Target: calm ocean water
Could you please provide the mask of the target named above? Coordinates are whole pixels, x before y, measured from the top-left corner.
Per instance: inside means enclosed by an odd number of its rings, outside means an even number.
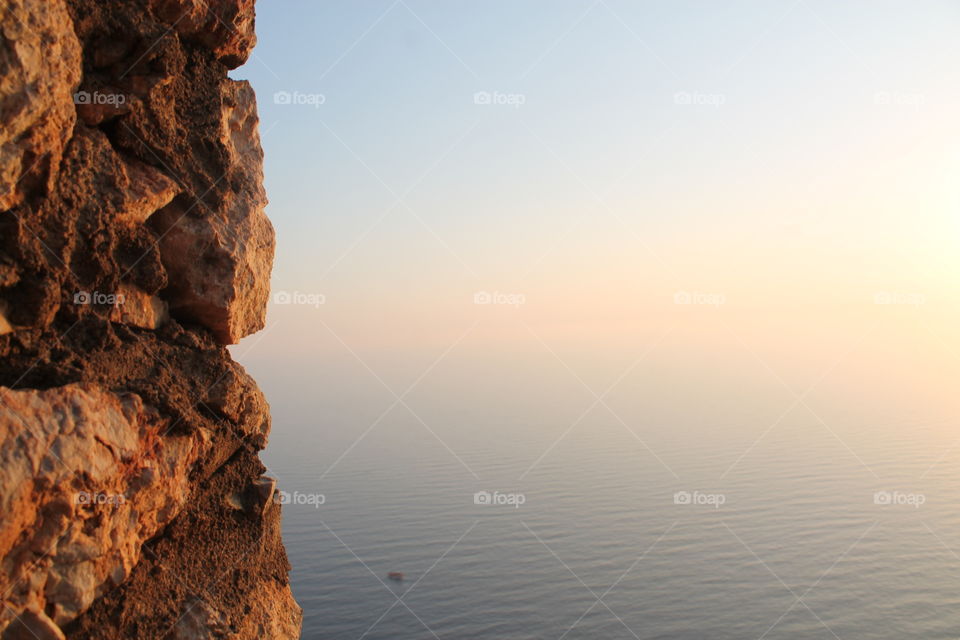
[[[687,368],[672,366],[668,357],[642,365],[603,397],[616,372],[593,386],[602,403],[555,365],[504,372],[501,380],[442,370],[380,418],[395,399],[365,373],[331,363],[324,377],[303,381],[296,368],[256,371],[274,405],[274,434],[264,460],[294,501],[282,509],[295,596],[305,609],[304,638],[630,638],[670,640],[769,638],[947,639],[960,637],[960,496],[955,407],[932,406],[904,389],[904,398],[890,399],[870,380],[856,380],[851,370],[841,367],[800,400],[764,371],[709,362]],[[485,491],[508,504],[476,504],[475,493]],[[323,494],[323,505],[297,504],[297,496]],[[404,572],[403,582],[388,580],[391,571]]]

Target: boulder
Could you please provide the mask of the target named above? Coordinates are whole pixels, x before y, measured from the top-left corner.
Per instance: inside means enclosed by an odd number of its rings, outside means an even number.
[[[152,296],[135,286],[128,284],[123,284],[119,287],[118,300],[111,313],[111,320],[135,326],[146,329],[155,330],[164,324],[168,318],[167,304],[157,296]]]
[[[64,0],[5,0],[0,9],[0,120],[0,211],[8,210],[21,203],[26,195],[34,191],[47,191],[55,181],[64,149],[72,133],[77,118],[73,95],[81,76],[81,50]]]
[[[121,187],[124,198],[119,217],[121,221],[137,224],[142,224],[154,213],[168,204],[181,190],[175,181],[162,172],[142,162],[127,158],[122,164],[121,178],[122,182]]]
[[[149,5],[159,18],[172,25],[181,36],[200,43],[212,51],[223,64],[229,68],[235,68],[245,63],[256,43],[254,0],[150,0]]]
[[[274,229],[263,211],[267,201],[262,184],[263,155],[259,141],[255,94],[248,82],[227,80],[222,87],[222,109],[219,140],[227,168],[222,180],[226,186],[219,206],[213,209],[203,202],[183,196],[154,214],[149,222],[160,238],[161,258],[170,280],[169,287],[164,293],[174,317],[198,323],[209,329],[221,344],[232,344],[264,327],[275,241]]]
[[[0,510],[4,515],[0,531],[0,557],[4,557],[0,580],[0,592],[5,594],[0,619],[0,630],[27,611],[46,611],[55,625],[61,627],[82,613],[96,598],[123,581],[139,561],[142,543],[155,535],[181,511],[190,493],[189,475],[196,461],[208,450],[208,435],[201,430],[189,435],[166,433],[170,424],[134,394],[117,394],[88,384],[73,384],[45,390],[13,390],[0,386]]]
[[[28,609],[20,613],[3,635],[3,640],[66,640],[64,633],[42,610]]]

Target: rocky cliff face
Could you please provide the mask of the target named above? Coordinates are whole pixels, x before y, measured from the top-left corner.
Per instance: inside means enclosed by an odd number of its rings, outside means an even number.
[[[255,95],[247,83],[229,79],[226,72],[244,62],[255,42],[253,0],[5,0],[0,7],[0,558],[0,636],[4,640],[74,638],[299,638],[301,612],[290,592],[273,486],[258,458],[270,430],[269,408],[253,380],[230,357],[225,346],[263,328],[274,247],[273,229],[266,217]]]

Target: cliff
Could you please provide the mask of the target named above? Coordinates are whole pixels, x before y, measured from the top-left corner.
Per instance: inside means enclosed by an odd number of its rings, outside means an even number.
[[[74,638],[299,638],[301,613],[290,592],[273,485],[258,457],[270,429],[269,406],[254,382],[224,347],[264,327],[275,235],[266,215],[255,95],[248,83],[227,78],[228,70],[243,63],[255,43],[253,0],[5,0],[0,7],[0,558],[0,636],[4,640]]]

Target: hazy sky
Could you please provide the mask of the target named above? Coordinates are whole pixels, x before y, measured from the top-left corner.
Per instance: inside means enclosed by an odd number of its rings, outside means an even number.
[[[231,75],[251,80],[258,93],[270,215],[279,234],[273,292],[307,304],[272,304],[265,337],[263,358],[311,350],[309,336],[333,350],[355,349],[358,354],[427,350],[429,360],[479,323],[465,346],[540,349],[539,337],[558,348],[642,347],[678,321],[689,327],[719,319],[763,343],[801,345],[842,329],[842,341],[894,316],[908,318],[903,340],[959,349],[955,336],[960,225],[960,38],[960,6],[950,1],[524,1],[283,1],[258,3],[259,44],[249,63]],[[494,304],[474,304],[477,292],[489,292]],[[916,337],[917,316],[933,331]],[[676,304],[676,292],[690,293],[692,304]]]

